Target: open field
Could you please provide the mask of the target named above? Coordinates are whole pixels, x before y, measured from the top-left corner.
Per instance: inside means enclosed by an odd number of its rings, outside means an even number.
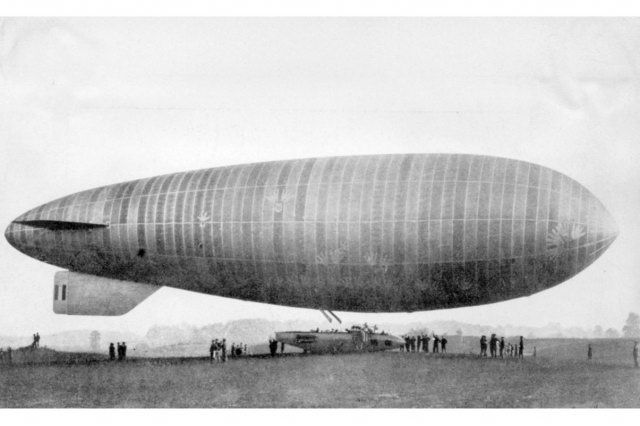
[[[523,360],[509,359],[485,359],[462,353],[439,356],[430,354],[390,352],[331,356],[311,356],[255,357],[232,360],[223,365],[198,358],[136,359],[121,363],[93,361],[87,364],[17,365],[0,367],[0,406],[7,407],[640,407],[640,369],[632,368],[629,341],[604,341],[594,344],[596,357],[590,363],[584,359],[586,341],[566,339],[537,340],[537,358],[527,357]]]

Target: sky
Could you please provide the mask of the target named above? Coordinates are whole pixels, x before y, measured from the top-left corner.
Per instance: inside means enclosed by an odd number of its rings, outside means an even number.
[[[629,311],[640,312],[640,264],[637,246],[640,235],[640,30],[639,19],[520,19],[365,18],[67,19],[1,19],[0,24],[0,228],[25,211],[59,197],[98,186],[179,171],[262,161],[325,156],[397,153],[462,153],[494,155],[540,164],[566,174],[590,190],[611,212],[621,231],[616,241],[597,261],[565,283],[532,296],[490,305],[428,312],[383,314],[337,313],[346,322],[408,322],[446,319],[479,324],[539,326],[554,322],[567,326],[621,328]],[[318,320],[319,325],[330,326],[318,311],[238,301],[163,288],[125,316],[108,318],[54,315],[52,309],[53,274],[59,269],[16,252],[3,237],[0,241],[0,335],[44,333],[75,329],[125,330],[142,334],[153,324],[204,324],[246,318]]]

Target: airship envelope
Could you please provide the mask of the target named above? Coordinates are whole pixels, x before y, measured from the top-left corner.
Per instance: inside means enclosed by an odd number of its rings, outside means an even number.
[[[483,304],[533,294],[567,280],[597,259],[618,236],[614,220],[597,198],[583,186],[561,173],[528,162],[478,155],[440,154],[405,154],[302,159],[231,166],[165,175],[86,190],[42,205],[19,216],[8,227],[4,235],[15,248],[32,257],[82,275],[68,278],[75,286],[66,290],[75,294],[94,294],[102,287],[109,294],[127,295],[113,312],[125,311],[152,292],[145,287],[129,291],[121,290],[126,283],[166,286],[221,296],[291,306],[347,311],[384,312],[426,310]],[[82,307],[82,297],[73,298],[78,313],[104,315],[105,309]],[[118,281],[116,285],[90,282],[92,277]],[[93,290],[81,292],[84,281]]]

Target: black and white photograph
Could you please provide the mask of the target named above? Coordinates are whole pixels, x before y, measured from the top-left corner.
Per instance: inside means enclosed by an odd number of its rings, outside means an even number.
[[[8,17],[0,19],[0,249],[0,408],[640,408],[640,166],[640,19],[628,17],[217,17]]]

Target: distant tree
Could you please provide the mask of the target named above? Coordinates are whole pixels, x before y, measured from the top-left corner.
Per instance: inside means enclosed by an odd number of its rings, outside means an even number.
[[[100,350],[100,333],[95,330],[91,332],[90,337],[90,346],[92,351],[97,352]]]
[[[605,331],[605,337],[610,338],[618,338],[620,335],[618,331],[612,328],[610,328]]]
[[[629,338],[636,338],[640,337],[640,316],[634,312],[630,312],[624,325],[622,329],[624,337]]]
[[[603,335],[603,329],[600,325],[596,325],[594,328],[593,332],[593,336],[596,338],[601,338]]]

